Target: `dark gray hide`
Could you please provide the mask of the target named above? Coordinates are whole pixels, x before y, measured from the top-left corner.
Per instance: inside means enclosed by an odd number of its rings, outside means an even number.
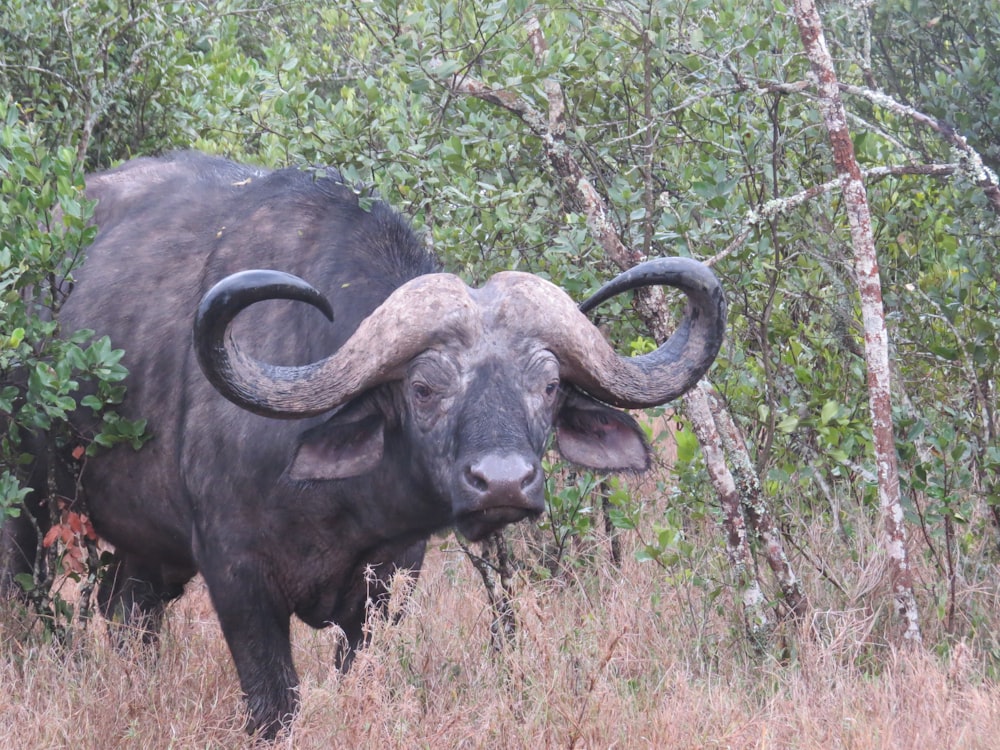
[[[535,337],[509,333],[495,314],[476,332],[438,330],[423,347],[343,396],[306,409],[226,392],[227,362],[213,374],[213,353],[226,359],[225,330],[245,354],[271,364],[297,367],[358,345],[347,340],[397,287],[438,267],[400,216],[377,201],[366,211],[338,178],[293,170],[269,172],[197,154],[182,154],[160,159],[139,159],[88,179],[88,196],[97,199],[98,236],[61,315],[63,329],[93,328],[124,349],[130,374],[124,416],[148,418],[152,440],[139,452],[121,446],[88,461],[82,484],[96,530],[117,548],[117,563],[100,592],[101,609],[151,633],[159,626],[164,605],[199,571],[206,582],[249,704],[248,729],[271,738],[295,711],[297,680],[288,637],[292,614],[316,628],[335,622],[347,635],[346,662],[362,642],[366,598],[378,600],[385,587],[364,578],[369,566],[383,582],[398,568],[419,569],[429,535],[456,524],[472,540],[544,509],[540,459],[554,425],[565,457],[595,469],[643,470],[649,451],[632,418],[584,394],[583,390],[624,407],[646,401],[604,389],[592,375],[568,376],[561,360],[573,357]],[[308,281],[332,305],[333,325],[314,306],[287,300],[264,301],[234,315],[254,299],[286,296],[267,274],[209,299],[226,309],[220,318],[210,308],[201,346],[211,375],[223,392],[241,405],[222,398],[199,368],[191,333],[195,308],[209,289],[232,273],[257,268],[286,272]],[[689,317],[708,325],[683,335],[697,342],[698,360],[679,387],[688,388],[709,365],[721,341],[725,305],[716,286]],[[381,350],[382,323],[365,333],[360,352]],[[278,389],[295,393],[303,371],[294,368]],[[508,297],[503,285],[492,291],[471,290],[472,297]],[[5,530],[6,543],[27,536],[15,524]],[[16,565],[29,565],[33,540]]]

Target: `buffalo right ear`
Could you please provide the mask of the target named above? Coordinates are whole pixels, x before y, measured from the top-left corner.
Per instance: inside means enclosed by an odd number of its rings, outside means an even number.
[[[651,451],[641,427],[631,416],[573,389],[568,392],[555,421],[556,443],[559,451],[566,460],[581,466],[603,471],[620,472],[626,471],[641,472],[648,470],[651,460]]]
[[[374,469],[382,459],[384,447],[384,418],[378,410],[361,410],[348,408],[339,412],[325,422],[303,433],[294,457],[288,470],[288,476],[293,480],[301,481],[342,479],[363,474]]]

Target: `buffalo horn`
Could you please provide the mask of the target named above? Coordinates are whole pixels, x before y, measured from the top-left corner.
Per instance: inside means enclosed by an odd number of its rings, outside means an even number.
[[[223,279],[204,296],[196,315],[194,331],[195,347],[199,362],[208,379],[222,395],[247,410],[267,417],[300,418],[325,413],[372,386],[400,377],[399,368],[436,342],[468,337],[467,331],[478,322],[468,288],[459,278],[448,274],[431,274],[418,277],[399,288],[361,323],[354,335],[332,355],[320,361],[302,366],[274,366],[243,353],[228,328],[238,313],[254,302],[270,299],[291,299],[310,303],[332,319],[330,305],[320,293],[300,278],[278,271],[256,270],[237,273]]]
[[[599,400],[621,408],[642,408],[660,405],[676,398],[694,385],[709,368],[720,348],[725,330],[726,305],[721,286],[711,269],[693,258],[655,258],[637,265],[606,284],[577,308],[563,291],[538,278],[524,274],[499,274],[490,281],[500,286],[495,293],[502,310],[497,316],[520,328],[519,335],[543,340],[560,361],[561,377]],[[676,287],[687,295],[688,303],[683,319],[670,337],[652,353],[632,357],[619,356],[584,314],[611,297],[636,288],[657,285]]]

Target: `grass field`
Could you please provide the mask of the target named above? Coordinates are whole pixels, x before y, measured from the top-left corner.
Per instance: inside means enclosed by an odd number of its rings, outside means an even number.
[[[294,628],[295,657],[301,680],[302,709],[290,732],[277,741],[280,748],[791,748],[996,748],[1000,739],[1000,694],[982,644],[944,637],[925,626],[928,642],[918,653],[898,653],[887,645],[891,619],[884,615],[884,593],[865,584],[859,567],[857,601],[824,607],[825,589],[818,572],[802,571],[814,605],[807,624],[777,635],[771,655],[760,658],[747,652],[734,591],[704,584],[713,567],[724,570],[712,528],[696,543],[706,546],[701,581],[628,558],[619,569],[599,555],[554,579],[520,583],[515,601],[519,626],[516,643],[500,655],[490,648],[488,605],[478,576],[451,539],[436,541],[413,597],[397,597],[406,615],[398,625],[377,624],[370,645],[346,677],[332,670],[336,632]],[[117,652],[96,621],[64,653],[25,633],[22,619],[3,617],[0,683],[0,748],[241,748],[249,744],[240,726],[242,703],[235,672],[202,585],[197,579],[183,598],[171,606],[159,651]],[[979,583],[977,601],[997,601],[999,589]]]

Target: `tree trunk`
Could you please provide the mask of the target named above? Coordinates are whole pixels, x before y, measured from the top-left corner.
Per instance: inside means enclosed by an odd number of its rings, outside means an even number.
[[[859,290],[865,335],[865,354],[878,484],[878,491],[895,606],[904,626],[903,642],[919,643],[921,639],[918,612],[912,586],[912,575],[909,567],[892,419],[888,343],[877,258],[865,185],[856,159],[832,59],[826,44],[820,17],[813,0],[794,0],[794,10],[806,53],[818,82],[819,106],[830,137],[835,167],[840,181],[851,233],[856,281]]]
[[[759,476],[752,462],[742,434],[712,385],[706,380],[702,380],[695,389],[704,393],[707,405],[723,447],[732,467],[732,472],[741,501],[741,506],[747,526],[752,530],[763,545],[765,557],[781,589],[786,604],[794,618],[801,618],[805,614],[808,604],[806,597],[785,553],[779,529],[764,495]]]
[[[749,542],[740,494],[735,480],[726,463],[720,435],[711,412],[707,388],[702,381],[684,396],[684,410],[700,443],[708,474],[718,495],[722,509],[727,553],[741,591],[744,625],[752,647],[758,652],[763,652],[773,626],[766,610],[766,601],[758,580],[756,565]]]

